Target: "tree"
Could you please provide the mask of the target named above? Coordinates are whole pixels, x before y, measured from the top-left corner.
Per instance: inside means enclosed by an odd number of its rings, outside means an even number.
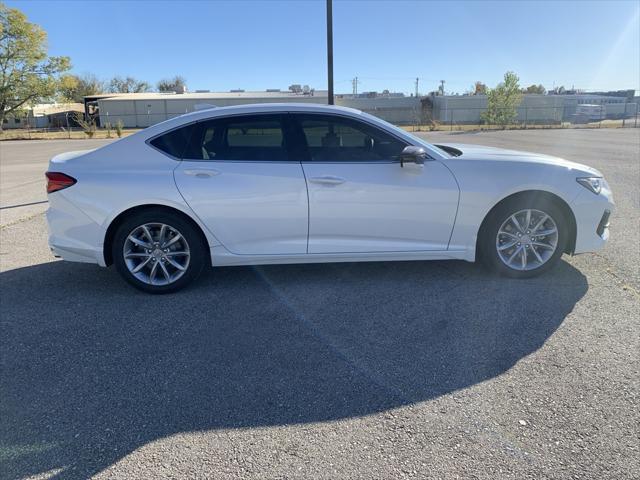
[[[60,99],[64,101],[82,103],[85,96],[97,95],[105,92],[106,88],[105,84],[94,75],[90,74],[86,74],[82,76],[67,74],[60,78],[58,91]]]
[[[128,77],[124,78],[116,76],[110,80],[109,85],[109,91],[112,93],[139,93],[146,92],[150,90],[150,84],[145,81],[140,81],[132,77]]]
[[[488,90],[487,85],[479,81],[476,81],[473,87],[473,95],[486,95]]]
[[[158,91],[163,92],[168,92],[177,91],[183,88],[186,90],[186,82],[185,78],[179,75],[177,75],[172,78],[160,80],[157,84]]]
[[[11,114],[27,105],[36,103],[55,94],[58,82],[59,74],[66,71],[70,68],[70,62],[68,57],[48,57],[46,46],[46,33],[37,25],[28,22],[26,16],[17,9],[7,7],[0,2],[0,132],[7,115]]]
[[[532,94],[545,94],[546,90],[544,86],[540,84],[538,85],[532,84],[525,89],[524,88],[523,93]]]
[[[487,101],[487,110],[481,115],[485,122],[489,124],[501,125],[503,128],[514,121],[517,116],[517,108],[520,104],[522,100],[522,95],[519,84],[519,78],[514,72],[507,72],[504,76],[504,81],[498,84],[496,88],[489,90]]]

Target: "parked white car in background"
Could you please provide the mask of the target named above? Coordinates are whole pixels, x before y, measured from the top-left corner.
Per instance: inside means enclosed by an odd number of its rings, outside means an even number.
[[[152,293],[173,291],[194,280],[207,263],[212,266],[353,261],[456,259],[471,261],[481,258],[496,271],[511,277],[529,277],[550,269],[564,253],[574,254],[601,249],[608,237],[608,218],[614,206],[610,189],[598,170],[550,156],[467,145],[432,145],[373,116],[352,109],[306,104],[265,104],[209,109],[174,118],[93,151],[63,153],[53,158],[47,171],[49,243],[54,254],[66,260],[114,265],[130,284]]]

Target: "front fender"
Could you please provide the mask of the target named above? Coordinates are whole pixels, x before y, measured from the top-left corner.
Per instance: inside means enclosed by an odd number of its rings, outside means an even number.
[[[460,204],[449,247],[450,250],[465,250],[465,259],[474,262],[479,231],[483,221],[491,210],[503,200],[517,193],[536,191],[545,192],[559,197],[570,207],[582,188],[564,171],[560,171],[552,166],[543,166],[524,163],[488,162],[478,160],[452,161],[448,163],[460,186]]]

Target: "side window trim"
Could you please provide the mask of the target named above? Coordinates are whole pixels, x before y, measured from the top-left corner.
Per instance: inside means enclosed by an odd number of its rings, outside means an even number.
[[[337,163],[360,164],[384,164],[399,163],[399,160],[342,161],[312,161],[303,129],[299,119],[301,115],[324,117],[333,117],[363,124],[367,127],[393,138],[405,145],[410,145],[407,140],[368,121],[350,116],[337,113],[294,111],[278,111],[276,112],[242,113],[216,117],[211,117],[182,124],[148,138],[144,141],[148,146],[171,159],[179,162],[184,160],[198,162],[264,163]],[[269,116],[280,116],[287,160],[274,161],[266,160],[235,160],[213,159],[195,159],[185,157],[185,153],[188,151],[195,132],[199,129],[200,125],[209,121],[231,119],[235,117],[260,116]],[[177,157],[155,146],[151,142],[159,137],[189,126],[191,126],[188,140],[181,157]]]
[[[309,152],[309,148],[300,120],[301,115],[302,116],[334,117],[357,123],[362,123],[367,127],[393,138],[406,146],[410,145],[407,141],[394,133],[386,130],[370,122],[351,116],[337,113],[315,112],[294,111],[288,112],[291,116],[291,121],[295,126],[296,130],[304,141],[304,145],[307,151],[307,158],[300,161],[303,163],[308,163],[343,164],[392,164],[399,163],[401,160],[379,160],[357,161],[324,161],[312,160]]]
[[[249,117],[266,116],[279,117],[281,125],[284,143],[284,150],[287,156],[287,160],[242,160],[220,159],[204,159],[182,158],[182,160],[191,162],[246,163],[300,163],[300,160],[292,159],[289,146],[290,140],[288,112],[284,111],[275,111],[273,112],[240,113],[222,116],[216,116],[198,120],[194,124],[202,124],[206,122],[218,120],[230,120],[236,118]],[[189,141],[193,141],[193,134]],[[188,146],[186,150],[190,150]]]

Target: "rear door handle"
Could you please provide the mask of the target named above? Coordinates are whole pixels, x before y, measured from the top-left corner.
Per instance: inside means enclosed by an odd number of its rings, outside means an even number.
[[[313,183],[328,185],[338,185],[344,183],[346,180],[340,177],[332,176],[327,175],[327,176],[312,177],[308,180]]]
[[[184,171],[184,175],[194,176],[198,178],[208,178],[219,175],[221,172],[217,170],[213,169],[189,169]]]

